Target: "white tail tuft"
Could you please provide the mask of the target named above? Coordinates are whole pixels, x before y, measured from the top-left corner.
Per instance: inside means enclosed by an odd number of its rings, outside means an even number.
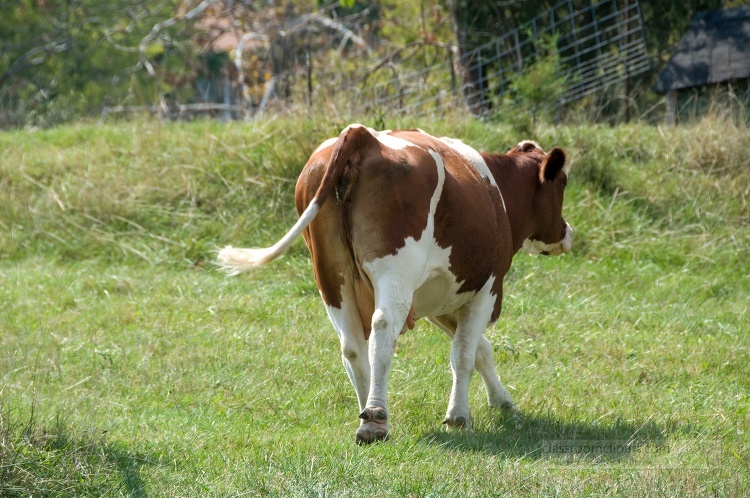
[[[317,200],[313,199],[296,223],[281,240],[269,248],[238,248],[227,246],[220,250],[217,257],[217,261],[222,270],[231,275],[236,275],[262,266],[281,256],[316,216],[319,210]]]
[[[274,247],[266,248],[237,248],[230,246],[226,246],[220,250],[217,257],[217,261],[223,271],[230,275],[235,275],[262,266],[279,255],[274,253]]]

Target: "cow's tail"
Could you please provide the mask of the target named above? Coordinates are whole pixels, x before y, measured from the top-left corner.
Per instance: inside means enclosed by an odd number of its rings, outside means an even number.
[[[265,248],[238,248],[227,246],[220,250],[217,257],[217,263],[227,274],[234,275],[263,266],[282,255],[317,215],[321,206],[333,193],[336,184],[343,173],[346,166],[361,145],[374,138],[363,125],[351,125],[342,131],[335,144],[323,178],[312,200],[293,227],[273,246]]]
[[[218,265],[229,275],[235,275],[264,265],[281,256],[316,216],[320,207],[314,198],[302,215],[291,229],[274,245],[266,248],[238,248],[230,246],[226,246],[219,251],[217,258]]]

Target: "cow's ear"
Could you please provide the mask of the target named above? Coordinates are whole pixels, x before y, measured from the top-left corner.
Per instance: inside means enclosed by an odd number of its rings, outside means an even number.
[[[539,174],[540,182],[543,183],[554,180],[560,172],[564,170],[566,158],[563,150],[558,148],[554,148],[547,153],[547,155],[541,165]]]

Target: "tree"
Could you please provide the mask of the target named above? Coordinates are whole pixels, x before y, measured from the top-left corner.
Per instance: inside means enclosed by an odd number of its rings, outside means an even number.
[[[554,115],[558,110],[560,102],[565,90],[565,85],[568,79],[564,73],[557,47],[557,37],[547,37],[538,41],[540,56],[524,72],[516,77],[511,84],[512,103],[514,120],[517,126],[525,132],[531,132],[541,118],[548,121],[554,121]]]
[[[66,116],[79,115],[99,106],[112,96],[147,98],[163,90],[163,82],[134,77],[142,65],[138,46],[156,24],[174,15],[179,4],[176,0],[164,0],[156,5],[135,0],[23,0],[19,2],[1,0],[0,39],[4,47],[0,54],[0,86],[6,100],[14,103],[26,114],[43,116],[55,111]],[[150,47],[147,56],[164,61],[175,48],[167,42],[160,47]]]
[[[481,68],[473,57],[473,49],[487,39],[487,34],[492,32],[495,36],[515,28],[515,20],[503,14],[497,4],[491,1],[453,0],[448,0],[448,6],[451,13],[458,58],[459,75],[461,82],[462,91],[469,109],[476,114],[487,108],[489,104],[488,94],[489,90],[480,76]]]

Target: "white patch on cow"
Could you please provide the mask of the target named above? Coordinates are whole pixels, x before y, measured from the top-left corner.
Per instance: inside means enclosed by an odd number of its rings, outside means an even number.
[[[342,355],[342,361],[349,378],[357,393],[360,410],[365,408],[369,391],[370,371],[367,342],[364,337],[364,333],[355,298],[351,291],[349,286],[345,284],[342,288],[342,299],[341,308],[325,305],[327,313],[339,337]]]
[[[439,140],[453,149],[467,160],[482,177],[490,181],[491,185],[498,186],[485,161],[482,157],[480,153],[468,145],[464,144],[461,140],[444,137],[440,137]]]
[[[417,147],[417,145],[404,139],[396,137],[390,134],[392,130],[379,131],[357,123],[349,124],[341,133],[340,136],[344,135],[349,129],[366,128],[369,133],[382,144],[394,150],[402,150],[410,146]],[[328,139],[318,146],[315,152],[319,151],[334,144],[338,139],[340,137]]]
[[[440,198],[441,197],[445,179],[445,168],[443,158],[431,148],[427,150],[435,162],[438,175],[438,182],[430,201],[430,211],[428,217],[428,229],[431,225],[432,232],[434,236],[434,218]]]
[[[566,253],[572,251],[572,247],[573,239],[572,229],[566,221],[566,233],[563,239],[560,244],[561,244],[561,248],[562,252]]]
[[[371,128],[366,129],[383,145],[395,150],[402,150],[408,147],[417,147],[417,145],[406,140],[389,134],[391,130],[380,132]]]
[[[465,144],[460,140],[447,137],[440,137],[439,140],[453,149],[459,154],[466,159],[469,164],[479,173],[481,177],[489,181],[491,185],[497,188],[503,205],[503,209],[507,212],[507,210],[503,195],[498,185],[487,164],[481,154],[473,148]]]
[[[333,137],[328,139],[323,142],[317,147],[313,153],[314,154],[318,152],[335,144],[338,139],[338,137]]]
[[[427,224],[419,239],[409,237],[395,255],[390,255],[363,263],[363,267],[373,283],[385,284],[398,289],[403,293],[410,294],[406,298],[411,301],[417,318],[427,316],[438,316],[456,309],[466,303],[474,294],[473,292],[459,293],[462,282],[456,281],[456,277],[449,271],[451,248],[441,248],[435,239],[435,212],[441,196],[445,178],[445,170],[442,158],[433,149],[427,149],[435,161],[438,173],[438,183],[430,201],[430,210],[427,214]],[[388,279],[387,284],[382,281],[384,277]]]
[[[433,243],[423,280],[413,294],[413,304],[416,318],[428,316],[440,316],[451,312],[463,306],[476,293],[472,292],[458,292],[464,281],[457,281],[454,274],[449,271],[451,248],[440,248],[437,243]]]
[[[572,230],[569,224],[566,223],[566,232],[564,238],[560,241],[556,243],[547,244],[541,241],[528,238],[523,243],[523,249],[531,254],[537,254],[558,255],[572,251]]]
[[[479,321],[476,325],[483,331],[491,324],[491,316],[494,309],[496,294],[492,292],[496,278],[493,274],[490,277],[483,287],[478,291],[472,307],[472,313],[479,317]]]

